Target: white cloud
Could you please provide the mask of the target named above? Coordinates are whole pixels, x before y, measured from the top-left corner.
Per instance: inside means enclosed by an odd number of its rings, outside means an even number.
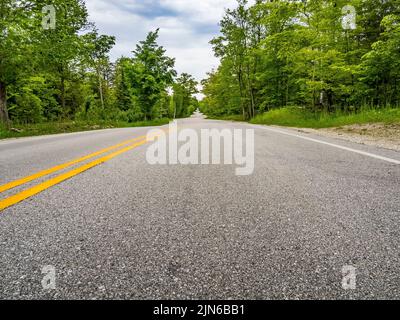
[[[224,13],[225,8],[231,8],[235,6],[235,0],[151,0],[86,0],[90,20],[95,23],[101,33],[113,35],[117,37],[117,43],[111,53],[112,59],[116,59],[123,55],[130,56],[137,43],[145,38],[148,32],[160,28],[160,34],[159,43],[164,46],[170,56],[176,58],[176,68],[179,73],[186,72],[192,74],[199,81],[206,77],[206,73],[218,66],[218,61],[214,56],[209,41],[218,34],[218,24]]]

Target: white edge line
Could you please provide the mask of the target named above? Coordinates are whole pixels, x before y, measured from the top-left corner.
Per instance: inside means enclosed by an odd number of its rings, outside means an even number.
[[[335,144],[319,140],[303,136],[279,130],[268,127],[260,126],[254,126],[253,124],[254,127],[262,129],[269,131],[278,133],[302,139],[326,145],[340,149],[359,154],[373,158],[389,162],[395,164],[400,165],[400,161],[398,160],[393,159],[366,152]]]

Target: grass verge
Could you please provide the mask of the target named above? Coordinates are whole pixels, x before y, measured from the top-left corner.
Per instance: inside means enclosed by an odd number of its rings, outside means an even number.
[[[134,123],[105,121],[89,122],[79,121],[57,122],[20,125],[12,125],[10,129],[6,129],[4,126],[0,125],[0,139],[19,137],[36,136],[63,133],[68,133],[86,131],[115,128],[139,127],[158,126],[167,124],[171,121],[168,119],[157,119],[157,120],[134,122]]]
[[[322,113],[316,114],[297,107],[289,107],[269,111],[269,112],[257,116],[249,122],[255,124],[275,125],[291,127],[310,128],[322,128],[339,127],[356,124],[376,123],[393,124],[400,124],[400,108],[395,109],[391,108],[383,109],[365,110],[358,113],[346,114],[343,113],[329,114]]]
[[[215,116],[209,116],[208,114],[207,119],[216,120],[234,121],[245,121],[242,115],[233,115]]]

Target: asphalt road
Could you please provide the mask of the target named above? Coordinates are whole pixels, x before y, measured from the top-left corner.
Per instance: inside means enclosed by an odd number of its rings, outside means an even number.
[[[400,153],[306,134],[292,130],[194,118],[179,121],[180,126],[198,130],[202,128],[255,129],[255,169],[251,176],[235,176],[236,165],[149,165],[145,158],[147,144],[140,145],[57,184],[48,186],[48,181],[103,156],[99,155],[0,193],[0,201],[40,184],[48,188],[0,211],[0,298],[5,299],[334,299],[400,299],[400,164]],[[129,128],[0,141],[0,186],[145,134],[149,128]],[[342,268],[347,265],[356,267],[356,289],[346,291],[342,286]],[[53,266],[55,271],[55,290],[47,290],[42,287],[43,266]]]

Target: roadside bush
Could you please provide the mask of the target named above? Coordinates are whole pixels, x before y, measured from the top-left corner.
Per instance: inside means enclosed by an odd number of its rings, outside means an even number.
[[[23,90],[20,95],[15,97],[15,104],[11,104],[9,107],[9,111],[11,120],[20,123],[36,123],[42,121],[42,104],[40,98],[39,98],[28,90]]]

